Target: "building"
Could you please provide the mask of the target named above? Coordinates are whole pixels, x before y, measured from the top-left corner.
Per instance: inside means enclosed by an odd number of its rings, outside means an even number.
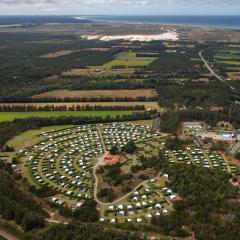
[[[105,154],[104,154],[103,158],[104,156],[104,162],[108,164],[113,165],[119,163],[120,159],[120,155],[112,155],[109,153]]]
[[[184,122],[183,124],[185,128],[196,129],[202,129],[202,124],[198,122]]]

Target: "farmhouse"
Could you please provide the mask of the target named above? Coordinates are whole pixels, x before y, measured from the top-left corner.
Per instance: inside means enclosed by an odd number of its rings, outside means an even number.
[[[108,153],[104,155],[104,161],[105,163],[113,165],[118,163],[120,160],[120,155],[112,155],[109,153]]]

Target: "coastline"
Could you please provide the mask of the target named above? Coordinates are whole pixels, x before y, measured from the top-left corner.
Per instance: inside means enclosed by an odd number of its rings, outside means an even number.
[[[100,19],[96,18],[93,16],[88,16],[86,19],[96,22],[109,23],[127,24],[140,25],[153,25],[164,26],[177,27],[196,28],[210,29],[225,30],[239,30],[240,32],[240,18],[239,21],[239,26],[233,26],[221,24],[205,24],[197,23],[199,24],[189,23],[173,23],[169,22],[151,21],[139,21],[131,20],[133,21],[127,20],[122,20],[118,19],[116,20],[104,19]],[[167,16],[170,17],[172,16]]]

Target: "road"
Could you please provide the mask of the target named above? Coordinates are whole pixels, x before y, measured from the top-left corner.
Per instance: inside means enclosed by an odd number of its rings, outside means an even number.
[[[98,185],[98,179],[96,171],[98,167],[103,165],[105,164],[104,162],[104,158],[102,157],[100,158],[98,158],[97,161],[98,161],[96,165],[93,168],[93,175],[95,179],[94,186],[94,200],[100,205],[103,203],[98,199],[97,195]]]
[[[103,136],[102,137],[102,132],[100,126],[97,126],[97,129],[100,139],[104,152],[106,153],[107,151]]]
[[[94,196],[94,200],[101,206],[109,206],[114,204],[118,204],[117,203],[122,201],[132,194],[133,193],[140,187],[143,185],[144,185],[149,182],[149,179],[143,182],[142,182],[136,186],[133,190],[128,193],[120,198],[114,201],[109,203],[105,203],[100,201],[97,196],[97,186],[96,182],[98,182],[97,176],[95,175],[93,175],[97,177],[95,179]],[[156,179],[162,174],[160,173],[154,178],[152,179]]]
[[[69,223],[67,222],[63,222],[55,220],[47,219],[45,219],[43,220],[49,223],[60,224],[68,225],[67,224]]]
[[[212,74],[214,76],[219,80],[224,83],[226,83],[226,80],[222,78],[222,77],[215,73],[215,71],[209,66],[208,62],[204,59],[202,55],[202,51],[200,51],[199,54],[200,58],[201,58],[205,65]],[[235,90],[236,89],[232,86],[228,84],[231,89],[231,90]]]
[[[152,127],[152,131],[156,131],[160,130],[161,120],[159,117],[155,119],[154,119]]]
[[[0,230],[0,236],[1,236],[7,240],[20,240],[14,236],[11,235],[5,231],[1,229]]]

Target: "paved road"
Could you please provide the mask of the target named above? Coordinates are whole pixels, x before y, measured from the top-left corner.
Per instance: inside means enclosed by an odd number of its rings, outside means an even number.
[[[225,83],[226,81],[226,80],[222,78],[222,77],[215,73],[215,71],[209,66],[208,62],[204,59],[202,55],[202,51],[200,51],[199,54],[200,58],[201,58],[205,65],[212,74],[214,76],[219,80],[220,80],[220,81]],[[232,90],[236,90],[235,89],[233,86],[229,85],[229,86]]]
[[[107,151],[103,136],[102,137],[102,132],[99,126],[97,126],[97,129],[100,139],[104,152],[106,153]]]
[[[11,235],[5,231],[0,229],[0,236],[1,236],[7,240],[20,240],[14,236]]]
[[[152,127],[152,131],[156,131],[160,130],[161,120],[159,117],[155,119],[154,119]]]
[[[102,157],[100,158],[98,158],[97,161],[98,161],[96,165],[93,168],[93,174],[95,179],[94,186],[94,200],[100,205],[103,203],[98,199],[97,195],[98,185],[98,179],[96,171],[99,166],[105,165],[104,160],[104,158]]]
[[[55,220],[48,219],[44,219],[45,221],[49,223],[62,224],[66,225],[69,223],[67,222],[63,222]]]
[[[149,179],[137,185],[133,190],[122,197],[114,201],[109,203],[101,202],[97,197],[97,185],[95,185],[94,192],[95,192],[96,189],[96,195],[94,194],[94,198],[97,203],[101,206],[107,206],[115,204],[119,202],[120,202],[125,199],[137,190],[140,186],[144,185],[149,182]],[[157,179],[161,174],[160,172],[154,179]],[[96,184],[96,181],[95,182]]]

